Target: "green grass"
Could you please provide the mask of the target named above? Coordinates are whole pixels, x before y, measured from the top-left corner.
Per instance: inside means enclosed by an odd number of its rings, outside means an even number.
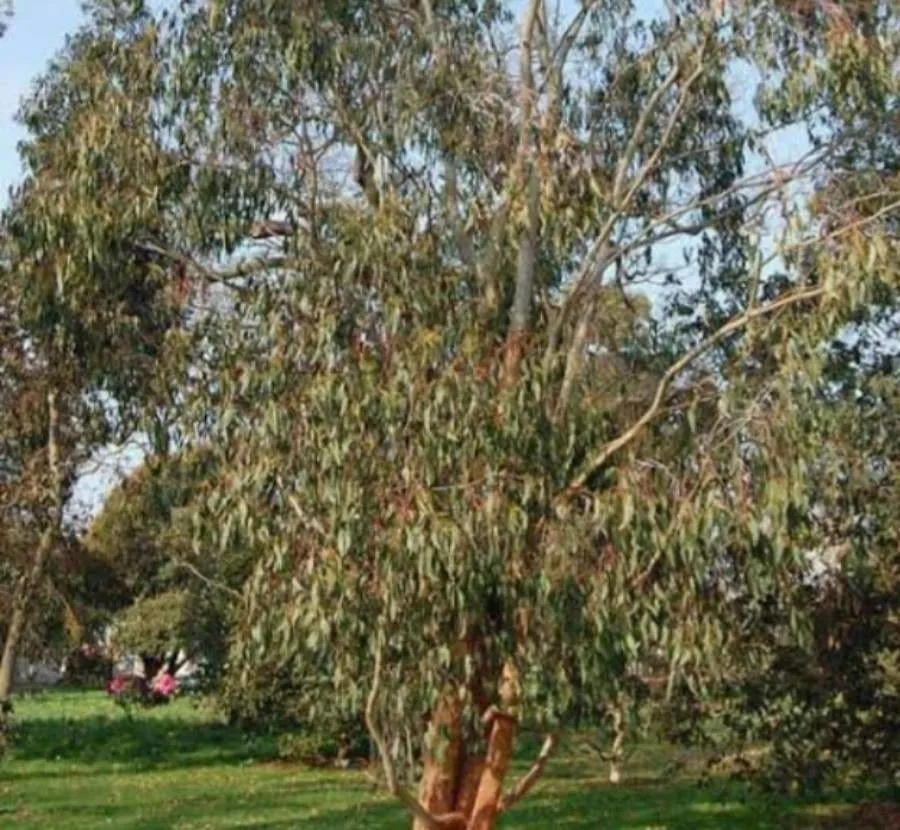
[[[127,717],[100,693],[54,692],[16,701],[16,743],[12,753],[0,766],[0,828],[83,830],[111,827],[123,830],[191,830],[230,828],[384,828],[402,828],[409,824],[394,802],[374,791],[362,773],[314,771],[275,761],[275,742],[270,738],[245,736],[187,700]],[[736,783],[724,780],[698,787],[695,765],[676,775],[667,771],[671,757],[658,748],[640,748],[625,768],[625,782],[615,788],[604,782],[604,768],[598,762],[564,752],[552,763],[544,780],[500,825],[507,830],[614,828],[624,830],[713,830],[717,828],[797,828],[830,826],[847,804],[814,804],[766,799]]]

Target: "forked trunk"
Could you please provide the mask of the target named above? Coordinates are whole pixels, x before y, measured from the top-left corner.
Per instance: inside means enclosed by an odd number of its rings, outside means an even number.
[[[494,830],[500,812],[504,781],[510,765],[517,728],[516,718],[507,713],[515,706],[517,686],[514,670],[507,666],[502,675],[500,698],[505,711],[488,710],[485,714],[488,744],[484,756],[467,750],[462,735],[462,706],[452,694],[443,699],[436,709],[431,725],[431,747],[426,751],[424,769],[418,793],[419,802],[433,817],[454,814],[460,817],[452,823],[440,825],[448,830]],[[414,820],[413,830],[431,830],[430,824],[421,818]]]
[[[460,741],[449,743],[443,759],[427,758],[419,790],[419,802],[434,815],[460,814],[464,819],[452,824],[441,824],[447,830],[494,830],[500,812],[504,780],[510,765],[516,732],[516,720],[508,716],[500,714],[494,715],[486,757],[467,756]],[[413,825],[414,830],[431,830],[431,826],[422,819],[416,819]]]

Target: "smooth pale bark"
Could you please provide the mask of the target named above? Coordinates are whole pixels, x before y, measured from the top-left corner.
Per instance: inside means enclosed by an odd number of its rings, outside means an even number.
[[[621,780],[621,764],[622,752],[625,736],[625,719],[622,705],[617,705],[612,713],[614,738],[612,748],[610,763],[609,782],[617,785]]]
[[[535,159],[535,141],[532,133],[536,94],[533,70],[533,40],[540,14],[541,0],[529,0],[522,21],[519,46],[519,86],[520,132],[515,175],[523,189],[525,213],[525,225],[520,235],[514,296],[510,313],[510,325],[507,337],[504,372],[508,382],[513,380],[520,362],[525,340],[529,332],[536,262],[538,252],[540,187]]]
[[[18,651],[28,621],[33,593],[43,577],[47,559],[61,524],[62,514],[61,479],[59,468],[59,455],[58,436],[59,416],[55,393],[51,391],[47,396],[48,422],[47,453],[52,485],[54,489],[54,508],[51,527],[43,534],[37,546],[32,564],[13,601],[13,607],[0,664],[0,704],[8,702],[12,690],[15,663]]]

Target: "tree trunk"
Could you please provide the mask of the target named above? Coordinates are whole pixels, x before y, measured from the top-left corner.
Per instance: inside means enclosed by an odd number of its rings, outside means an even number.
[[[28,619],[33,592],[42,579],[47,558],[60,528],[62,519],[62,482],[59,467],[59,453],[58,438],[59,416],[55,391],[47,393],[48,419],[47,450],[54,506],[50,527],[43,534],[38,544],[31,567],[21,583],[19,591],[14,599],[12,613],[0,663],[0,711],[4,710],[11,693],[17,653]]]
[[[609,782],[617,785],[621,780],[621,764],[622,752],[625,736],[625,727],[624,706],[620,704],[616,704],[612,714],[614,735],[610,763]]]
[[[516,718],[498,712],[493,716],[487,752],[485,759],[465,753],[461,740],[452,741],[441,758],[427,757],[418,795],[420,803],[433,815],[461,814],[466,820],[447,827],[447,830],[494,830],[500,812],[504,781],[511,762],[517,726]],[[414,820],[413,830],[431,830],[430,825],[423,820]]]
[[[499,713],[494,716],[485,763],[467,830],[493,830],[500,811],[500,801],[503,794],[503,783],[510,764],[516,733],[516,720],[505,713]]]
[[[14,670],[18,646],[25,626],[25,612],[24,603],[17,601],[14,606],[4,646],[0,668],[0,707],[9,700],[12,691]]]
[[[0,662],[0,705],[8,700],[12,691],[14,672],[18,648],[25,630],[28,615],[31,593],[43,574],[44,567],[52,542],[52,535],[48,530],[40,540],[31,568],[14,599],[12,612]]]
[[[143,652],[140,656],[143,667],[144,677],[149,685],[155,678],[165,663],[165,659],[158,656]]]
[[[433,814],[445,814],[453,811],[462,754],[462,741],[461,724],[462,708],[458,698],[452,692],[440,701],[429,726],[430,736],[424,759],[424,768],[418,795],[420,803]],[[431,830],[424,822],[418,820],[413,823],[414,830]]]
[[[439,704],[430,725],[432,747],[426,752],[424,769],[418,794],[419,802],[433,815],[461,814],[465,819],[447,830],[494,830],[500,812],[504,780],[510,765],[517,728],[517,720],[510,712],[514,710],[518,697],[517,676],[511,666],[505,666],[501,680],[499,697],[504,711],[492,711],[486,716],[488,745],[484,758],[466,750],[462,735],[462,706],[457,697],[449,695]],[[414,820],[413,830],[432,830],[426,821]]]

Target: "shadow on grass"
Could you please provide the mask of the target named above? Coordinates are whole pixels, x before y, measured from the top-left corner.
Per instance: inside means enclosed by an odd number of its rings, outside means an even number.
[[[276,758],[275,738],[250,734],[214,721],[184,700],[153,712],[136,712],[132,719],[109,709],[109,701],[99,695],[57,694],[22,702],[12,760],[0,772],[0,805],[11,805],[0,818],[27,829],[93,830],[104,825],[125,830],[244,828],[248,830],[336,830],[347,827],[381,830],[410,826],[400,805],[373,790],[360,773],[306,770],[296,765],[258,763]],[[842,813],[857,823],[835,825],[834,802],[819,799],[820,812],[812,816],[797,799],[767,798],[741,784],[720,779],[699,787],[695,782],[703,758],[675,754],[650,746],[636,750],[621,786],[604,783],[607,765],[575,748],[556,755],[536,790],[501,821],[500,830],[535,830],[558,826],[558,830],[605,828],[612,830],[712,830],[719,828],[778,830],[782,828],[879,827],[857,813]],[[533,759],[538,743],[523,741],[513,777],[521,775]],[[675,758],[688,762],[677,775],[666,772]]]
[[[276,752],[275,739],[261,735],[249,735],[223,724],[204,722],[190,722],[176,716],[157,715],[151,718],[138,714],[131,718],[121,715],[94,715],[76,718],[65,716],[23,720],[16,723],[13,755],[19,761],[63,761],[87,764],[119,765],[128,771],[236,764],[273,758]]]

